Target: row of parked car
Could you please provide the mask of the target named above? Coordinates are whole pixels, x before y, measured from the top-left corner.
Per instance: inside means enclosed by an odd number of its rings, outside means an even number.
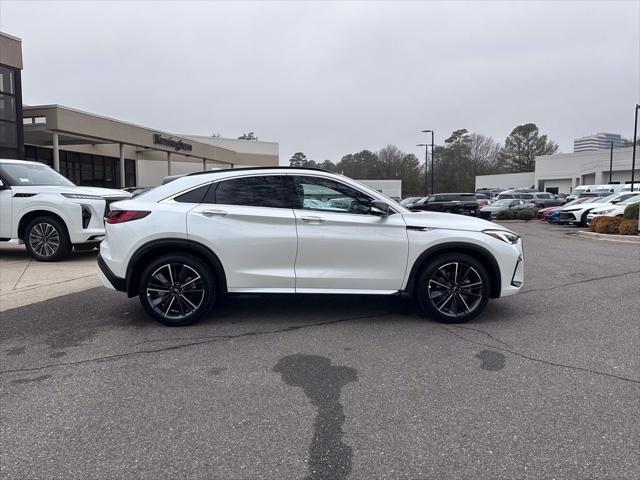
[[[593,196],[588,194],[584,194],[560,207],[554,207],[542,209],[537,212],[537,219],[558,224],[570,224],[583,227],[588,225],[592,219],[599,216],[622,217],[626,208],[630,205],[640,203],[640,192],[623,192],[625,191],[604,196]]]
[[[548,192],[539,192],[528,189],[510,189],[493,195],[493,192],[481,193],[448,193],[436,194],[425,197],[410,197],[401,201],[402,206],[414,211],[430,211],[461,214],[475,216],[488,219],[495,218],[499,211],[516,210],[531,208],[541,208],[561,206],[567,201],[563,198]]]

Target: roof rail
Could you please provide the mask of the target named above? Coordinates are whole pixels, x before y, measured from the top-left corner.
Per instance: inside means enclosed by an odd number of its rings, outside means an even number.
[[[321,171],[321,172],[337,174],[336,172],[332,172],[328,170],[320,168],[314,167],[303,167],[281,166],[265,166],[261,167],[251,167],[229,168],[213,170],[193,172],[184,176],[190,176],[223,172],[245,171],[252,170],[271,170],[275,169],[298,170],[308,170]]]

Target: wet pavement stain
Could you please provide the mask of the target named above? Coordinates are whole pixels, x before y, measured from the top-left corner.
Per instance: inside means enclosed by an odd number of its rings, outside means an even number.
[[[14,384],[23,384],[43,381],[51,377],[51,375],[43,375],[38,377],[32,378],[28,378],[12,380],[11,383]]]
[[[309,474],[304,480],[342,480],[348,477],[352,469],[352,447],[342,442],[343,426],[345,418],[340,400],[341,389],[347,384],[358,380],[356,369],[343,366],[332,366],[330,359],[314,355],[296,354],[280,359],[272,370],[282,375],[282,380],[288,385],[302,388],[305,394],[318,409],[314,424],[314,431],[309,450]]]
[[[25,354],[26,350],[26,347],[22,346],[24,347],[17,347],[9,349],[5,351],[6,355],[11,356],[17,355],[21,355]]]
[[[474,356],[482,361],[480,368],[490,371],[497,371],[501,370],[505,367],[506,357],[501,353],[496,351],[488,350],[484,350]]]
[[[219,375],[228,369],[225,367],[213,367],[215,368],[211,368],[206,372],[209,374],[215,376]]]
[[[62,357],[66,355],[66,352],[62,351],[57,351],[59,352],[54,352],[50,354],[50,357],[53,358],[57,358]]]

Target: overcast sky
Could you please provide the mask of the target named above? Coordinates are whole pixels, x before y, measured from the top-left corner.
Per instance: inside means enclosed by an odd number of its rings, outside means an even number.
[[[505,2],[230,2],[36,2],[0,1],[0,29],[23,39],[23,94],[25,104],[59,104],[167,131],[234,137],[253,130],[261,140],[279,141],[282,164],[296,151],[303,151],[310,159],[338,161],[342,156],[365,148],[376,150],[390,143],[422,156],[422,150],[414,145],[428,139],[420,130],[434,129],[439,144],[455,129],[462,128],[492,136],[501,143],[515,125],[534,122],[567,152],[571,151],[573,138],[604,130],[632,137],[634,104],[640,102],[640,1]]]

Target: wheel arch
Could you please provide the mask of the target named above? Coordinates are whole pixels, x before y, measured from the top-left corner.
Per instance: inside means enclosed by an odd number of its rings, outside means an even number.
[[[154,259],[161,255],[168,254],[182,253],[191,255],[197,257],[207,264],[211,268],[215,275],[217,288],[220,293],[225,293],[227,289],[226,275],[222,264],[219,258],[211,249],[196,242],[184,239],[163,239],[161,240],[155,240],[141,246],[132,256],[127,267],[126,278],[126,286],[127,296],[132,297],[138,295],[138,286],[144,266]]]
[[[485,267],[490,278],[490,298],[499,298],[501,291],[501,278],[500,269],[498,263],[492,254],[484,248],[475,244],[463,242],[453,242],[433,246],[424,251],[416,260],[413,265],[410,272],[405,291],[409,293],[413,293],[416,280],[421,270],[427,263],[438,255],[449,253],[464,253],[478,260]]]
[[[22,215],[18,223],[17,235],[20,240],[25,240],[24,238],[25,230],[28,224],[34,219],[38,217],[51,217],[55,219],[60,222],[65,229],[68,237],[69,235],[69,229],[63,217],[55,212],[48,210],[42,210],[38,209],[36,210],[32,210],[27,212]]]

